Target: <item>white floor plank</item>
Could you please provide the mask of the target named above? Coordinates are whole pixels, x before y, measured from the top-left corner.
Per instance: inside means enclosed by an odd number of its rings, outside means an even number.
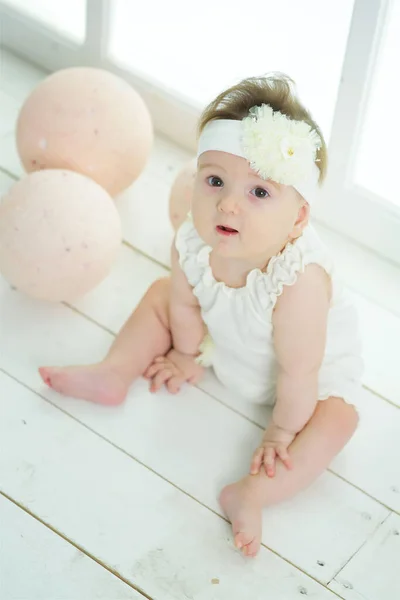
[[[153,147],[146,170],[154,176],[154,178],[164,181],[169,186],[171,186],[175,178],[185,163],[190,161],[193,157],[189,152],[173,144],[167,139],[157,135],[155,138]]]
[[[319,234],[331,251],[343,280],[350,289],[361,294],[373,302],[400,317],[400,268],[384,259],[374,253],[316,222],[316,228]]]
[[[397,600],[400,596],[400,517],[392,514],[368,542],[338,575],[329,587],[346,600]]]
[[[136,248],[165,265],[170,266],[170,250],[174,232],[169,220],[168,209],[169,185],[149,171],[146,171],[131,187],[119,196],[116,202],[122,221],[124,239]]]
[[[135,591],[97,563],[8,500],[0,495],[0,512],[1,532],[0,555],[0,597],[4,600],[121,600],[125,599],[144,600],[144,596]]]
[[[270,418],[272,410],[270,407],[252,403],[233,393],[222,385],[216,377],[212,370],[208,370],[199,385],[199,387],[213,397],[251,421],[259,425],[260,427],[265,428]]]
[[[29,94],[47,75],[46,71],[37,67],[18,57],[3,47],[0,47],[1,74],[0,83],[0,89],[13,98],[18,109],[21,106]]]
[[[364,389],[361,395],[359,404],[360,408],[360,423],[357,431],[343,452],[332,462],[332,470],[364,490],[394,510],[400,512],[400,471],[399,467],[400,445],[400,410]]]
[[[138,304],[145,292],[154,281],[167,275],[168,271],[162,267],[133,251],[129,247],[122,245],[118,258],[109,276],[94,290],[78,301],[74,302],[73,306],[81,312],[116,333],[132,312],[133,308]]]
[[[262,433],[260,429],[195,388],[188,388],[177,397],[169,396],[165,391],[153,397],[148,391],[146,382],[138,382],[132,389],[128,401],[117,409],[98,408],[88,403],[62,398],[42,385],[35,371],[35,365],[57,362],[63,364],[88,362],[102,356],[112,336],[63,306],[47,307],[41,303],[33,302],[4,287],[0,297],[0,309],[5,318],[0,333],[0,364],[4,369],[101,434],[214,510],[220,512],[217,497],[222,486],[237,479],[247,472],[251,455]],[[264,542],[292,562],[322,581],[328,581],[360,546],[387,514],[387,510],[328,472],[312,487],[295,500],[265,512]]]
[[[192,155],[161,137],[156,137],[148,163],[140,178],[128,189],[119,196],[116,201],[123,223],[123,238],[136,248],[165,265],[170,266],[170,246],[173,238],[174,232],[169,220],[169,195],[172,183],[182,167],[191,159]]]
[[[0,471],[3,490],[41,519],[153,597],[165,600],[233,600],[248,597],[261,600],[267,594],[277,600],[296,600],[300,592],[318,600],[330,600],[331,592],[263,548],[257,560],[246,560],[231,548],[228,526],[219,518],[54,407],[3,374],[0,374],[1,396],[8,400],[0,404]]]
[[[15,181],[6,174],[0,170],[0,203],[3,196],[14,183]],[[0,146],[1,148],[1,143]]]
[[[16,121],[18,114],[18,109],[15,100],[6,93],[0,89],[0,137],[14,130]]]
[[[359,314],[363,340],[365,367],[365,371],[363,379],[365,385],[400,407],[400,379],[398,371],[398,358],[400,354],[400,318],[353,292],[352,297]]]
[[[0,167],[12,174],[15,178],[11,183],[12,186],[16,179],[19,179],[25,175],[24,169],[18,155],[14,131],[9,131],[0,138]]]

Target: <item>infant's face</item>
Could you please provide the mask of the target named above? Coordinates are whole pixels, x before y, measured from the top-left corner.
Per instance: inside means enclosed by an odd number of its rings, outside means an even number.
[[[280,251],[290,239],[296,237],[295,226],[303,202],[300,196],[294,188],[263,179],[250,169],[247,161],[243,158],[220,151],[209,151],[202,154],[199,158],[192,203],[192,213],[195,226],[201,238],[219,254],[232,258],[258,260],[264,256],[272,256]]]

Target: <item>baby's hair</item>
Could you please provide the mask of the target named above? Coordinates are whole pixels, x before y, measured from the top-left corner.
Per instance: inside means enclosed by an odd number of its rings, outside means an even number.
[[[321,139],[321,148],[317,151],[316,164],[320,171],[319,181],[321,184],[325,177],[327,169],[327,147],[321,131],[309,112],[302,104],[296,95],[294,80],[282,73],[272,73],[262,77],[254,77],[245,79],[221,93],[204,109],[199,122],[199,134],[210,121],[221,119],[241,120],[248,115],[250,109],[255,105],[269,104],[274,111],[279,111],[294,120],[305,121],[316,131]]]

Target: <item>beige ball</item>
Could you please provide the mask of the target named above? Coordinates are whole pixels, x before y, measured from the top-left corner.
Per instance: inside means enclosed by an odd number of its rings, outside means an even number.
[[[0,204],[0,273],[16,288],[30,296],[49,301],[71,301],[81,296],[93,288],[109,273],[121,243],[121,223],[114,201],[106,191],[92,180],[82,175],[67,170],[44,170],[27,176],[13,186]]]
[[[114,196],[132,184],[142,172],[149,156],[153,140],[152,124],[148,109],[139,94],[124,80],[105,70],[82,67],[59,70],[41,82],[26,100],[20,112],[17,124],[17,148],[24,167],[28,173],[44,169],[68,169],[88,176],[98,183]]]
[[[197,170],[197,159],[191,159],[181,170],[177,175],[172,186],[169,199],[169,215],[171,223],[174,229],[178,229],[181,224],[185,219],[190,210],[193,193],[194,183]]]

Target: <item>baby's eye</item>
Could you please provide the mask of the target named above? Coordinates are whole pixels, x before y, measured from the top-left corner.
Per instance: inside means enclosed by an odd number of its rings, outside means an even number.
[[[269,195],[268,191],[263,188],[259,187],[252,189],[251,192],[252,194],[258,198],[265,198],[269,196]]]
[[[212,187],[221,187],[223,186],[223,182],[222,179],[216,176],[211,176],[207,178],[207,183]]]

